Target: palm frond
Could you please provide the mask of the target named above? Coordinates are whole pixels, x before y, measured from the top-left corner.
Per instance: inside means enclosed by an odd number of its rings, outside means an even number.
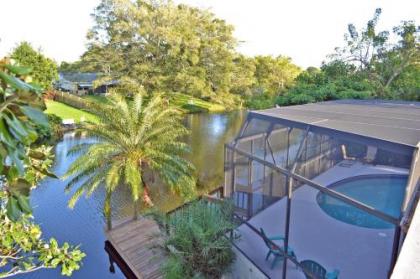
[[[143,186],[142,175],[146,167],[161,177],[161,180],[165,182],[172,192],[179,194],[185,197],[191,197],[195,192],[194,167],[186,160],[182,156],[189,151],[189,146],[180,140],[190,132],[182,125],[180,112],[169,107],[162,96],[158,94],[147,100],[140,94],[134,95],[133,101],[129,102],[124,96],[114,94],[110,96],[108,104],[101,106],[93,106],[89,109],[99,117],[99,124],[83,126],[83,129],[91,136],[97,139],[97,142],[75,146],[69,154],[80,154],[67,171],[64,178],[70,178],[65,189],[70,190],[76,186],[77,188],[70,200],[69,205],[74,206],[78,199],[85,193],[88,197],[99,187],[105,187],[106,193],[106,200],[104,206],[105,216],[109,217],[111,208],[109,200],[113,191],[120,185],[129,188],[133,201],[137,201],[143,192]]]

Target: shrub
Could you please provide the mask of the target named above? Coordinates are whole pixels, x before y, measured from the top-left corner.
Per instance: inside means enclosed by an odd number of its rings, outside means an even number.
[[[372,98],[372,92],[368,91],[358,91],[351,89],[346,89],[346,90],[339,92],[336,97],[338,98],[336,99],[367,99]]]
[[[261,94],[259,95],[255,95],[251,97],[246,100],[246,105],[248,108],[255,109],[264,109],[272,107],[274,107],[275,101],[274,103],[274,98],[270,96],[267,94]]]
[[[296,105],[299,104],[303,104],[315,102],[316,100],[313,96],[305,94],[299,94],[301,95],[296,95],[291,97],[290,100],[290,104]]]
[[[55,115],[51,114],[47,114],[48,121],[49,125],[48,126],[38,125],[35,126],[35,129],[38,134],[38,137],[36,143],[38,144],[51,143],[51,144],[57,141],[63,134],[63,130],[61,125],[62,121],[63,120],[59,117]]]
[[[232,250],[231,243],[229,239],[225,237],[226,233],[234,228],[231,218],[233,208],[231,204],[227,202],[219,203],[210,203],[203,201],[197,201],[174,213],[170,216],[167,222],[168,234],[165,246],[169,248],[169,258],[163,268],[165,278],[173,279],[182,278],[220,278],[234,260],[234,254]]]

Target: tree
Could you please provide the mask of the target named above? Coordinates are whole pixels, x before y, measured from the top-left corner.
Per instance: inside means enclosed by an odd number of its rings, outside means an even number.
[[[58,79],[58,74],[57,67],[56,63],[52,60],[46,57],[39,51],[34,50],[30,43],[26,42],[22,42],[15,48],[11,54],[11,58],[15,59],[21,66],[30,68],[32,69],[31,74],[33,81],[44,89],[50,89],[52,86],[54,81]]]
[[[63,72],[84,72],[83,69],[83,65],[82,61],[79,60],[72,63],[66,62],[65,61],[61,62],[61,63],[58,68],[58,71]]]
[[[109,99],[109,103],[100,107],[92,107],[91,111],[99,117],[99,124],[87,126],[83,128],[87,133],[100,140],[90,145],[79,145],[72,151],[81,153],[80,157],[71,165],[66,175],[71,177],[66,190],[78,186],[69,202],[69,206],[73,207],[77,201],[84,193],[88,196],[94,192],[99,186],[105,187],[106,196],[104,206],[104,214],[107,220],[107,226],[111,229],[111,204],[112,192],[118,187],[128,187],[132,195],[134,206],[134,211],[137,215],[139,197],[142,196],[145,203],[149,205],[153,205],[150,195],[150,188],[146,180],[146,174],[157,174],[161,180],[167,184],[173,192],[189,198],[194,194],[195,179],[191,176],[193,170],[192,165],[180,156],[188,150],[188,146],[178,140],[188,132],[180,121],[180,113],[176,110],[169,107],[161,95],[156,95],[146,102],[142,94],[135,94],[131,103],[119,94],[113,94]]]
[[[369,82],[363,79],[356,70],[355,66],[339,60],[335,60],[328,63],[324,63],[320,69],[311,67],[304,71],[296,78],[295,85],[290,88],[286,93],[276,98],[276,103],[280,105],[291,105],[339,99],[364,99],[371,98],[373,94],[373,89]]]
[[[399,41],[393,45],[386,51],[379,53],[373,63],[377,80],[380,85],[379,91],[382,96],[388,93],[387,91],[397,89],[392,83],[399,77],[401,77],[400,82],[406,75],[401,75],[407,71],[415,72],[419,73],[420,69],[420,28],[411,21],[404,21],[401,25],[394,27],[393,31],[395,35],[399,37]],[[420,87],[420,82],[417,82],[417,84],[413,84],[415,89]]]
[[[393,28],[394,37],[398,38],[397,42],[390,41],[390,31],[382,31],[378,32],[376,29],[382,10],[378,8],[375,11],[374,17],[366,23],[366,27],[358,31],[353,24],[349,24],[348,29],[348,34],[345,35],[345,46],[341,48],[336,48],[336,53],[330,56],[333,60],[352,64],[358,67],[358,75],[362,78],[369,79],[372,84],[376,87],[376,96],[382,98],[394,98],[396,94],[392,91],[396,89],[392,85],[395,80],[404,73],[405,70],[411,67],[411,70],[417,68],[420,60],[419,27],[412,21],[403,21],[400,25]]]
[[[278,95],[293,84],[294,81],[301,71],[299,67],[291,63],[291,59],[287,57],[279,56],[274,58],[270,56],[256,56],[255,59],[256,68],[255,73],[255,77],[257,81],[257,86],[261,88],[262,91],[272,96]]]
[[[395,79],[392,84],[392,90],[395,95],[393,97],[397,99],[411,100],[416,101],[420,101],[420,64],[414,64],[409,66],[397,77]]]
[[[37,86],[24,82],[29,79],[30,69],[11,64],[9,59],[1,59],[0,65],[0,200],[0,279],[23,273],[32,272],[44,268],[52,268],[61,267],[62,274],[69,276],[80,267],[80,262],[85,255],[77,248],[65,243],[60,247],[55,239],[44,241],[41,237],[41,230],[31,219],[32,210],[29,201],[30,192],[44,176],[55,176],[48,171],[52,163],[52,159],[49,152],[50,148],[32,146],[38,137],[36,126],[48,126],[47,118],[41,110],[46,107],[43,102],[41,90]]]
[[[292,63],[290,58],[282,56],[275,57],[269,56],[258,56],[252,58],[254,69],[253,74],[253,79],[248,79],[250,83],[247,91],[244,90],[244,85],[241,89],[249,93],[243,96],[245,100],[246,106],[255,109],[263,109],[273,107],[277,96],[285,94],[290,87],[295,83],[295,80],[301,71],[299,67]],[[249,71],[246,64],[242,64],[243,70],[239,69],[236,71],[241,72],[242,70],[244,75]]]
[[[90,40],[89,49],[82,58],[87,68],[100,70],[109,74],[112,79],[119,79],[125,76],[135,80],[145,88],[147,92],[163,92],[168,94],[175,92],[187,94],[198,97],[211,99],[217,102],[224,102],[232,96],[232,72],[234,68],[234,58],[236,41],[233,37],[233,27],[218,19],[208,11],[202,10],[184,5],[176,5],[169,1],[162,0],[158,1],[141,0],[137,1],[123,0],[103,0],[95,10],[94,17],[96,23],[88,35]]]
[[[253,93],[253,89],[257,81],[255,75],[256,67],[254,58],[250,57],[246,57],[243,55],[238,55],[234,59],[234,67],[232,75],[232,85],[231,92],[244,98],[250,97]]]
[[[348,25],[348,32],[345,36],[345,47],[339,48],[341,47],[336,48],[336,53],[330,56],[335,60],[341,60],[345,62],[350,62],[358,65],[359,69],[370,69],[372,65],[372,59],[374,59],[376,55],[385,50],[385,43],[387,42],[389,35],[388,31],[377,32],[376,27],[380,16],[382,12],[381,8],[377,8],[372,19],[368,21],[365,28],[359,31],[356,28],[353,23]]]
[[[393,37],[390,31],[377,31],[378,22],[382,9],[376,9],[373,18],[367,22],[366,26],[359,30],[352,24],[348,24],[348,32],[345,36],[345,47],[336,48],[336,52],[325,62],[319,70],[309,69],[301,73],[296,79],[296,84],[283,95],[277,98],[276,102],[281,105],[300,104],[327,100],[342,99],[359,99],[374,98],[420,100],[420,62],[419,27],[412,21],[403,21],[400,25],[393,28]]]

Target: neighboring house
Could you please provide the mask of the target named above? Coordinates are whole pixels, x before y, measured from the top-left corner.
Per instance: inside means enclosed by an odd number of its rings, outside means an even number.
[[[94,89],[94,81],[100,78],[100,73],[91,73],[69,72],[59,72],[59,79],[56,84],[56,89],[67,92],[69,92],[80,95],[84,95],[89,93],[93,93],[102,94],[108,93],[109,88],[115,85],[117,81],[111,81],[99,86]]]

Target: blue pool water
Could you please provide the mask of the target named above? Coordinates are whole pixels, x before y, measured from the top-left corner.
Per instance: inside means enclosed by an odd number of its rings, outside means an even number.
[[[369,175],[367,176],[360,176],[342,180],[331,185],[327,188],[334,190],[394,217],[399,219],[401,205],[403,200],[408,177],[404,175]],[[327,214],[336,219],[346,223],[362,227],[380,229],[391,228],[393,225],[355,207],[319,191],[317,197],[317,201],[320,206]]]

